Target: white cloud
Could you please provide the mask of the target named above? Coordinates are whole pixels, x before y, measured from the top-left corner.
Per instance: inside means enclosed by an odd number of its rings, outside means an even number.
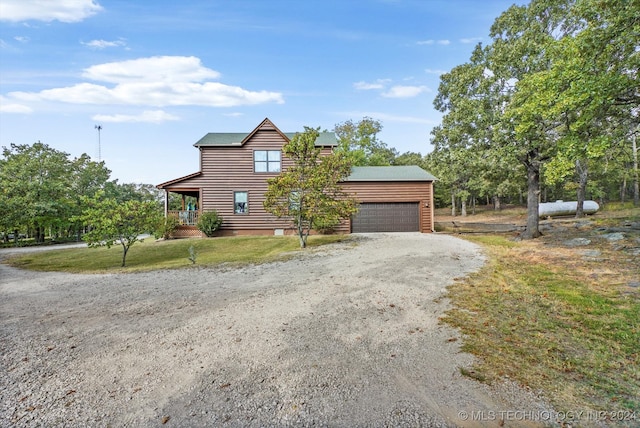
[[[478,43],[479,42],[483,40],[483,38],[481,37],[473,37],[469,38],[464,38],[460,39],[460,42],[464,44]]]
[[[195,57],[173,56],[157,56],[95,65],[84,70],[83,77],[91,80],[112,83],[141,82],[198,82],[210,79],[216,79],[221,76],[219,72],[202,66],[200,58]]]
[[[25,114],[29,114],[34,111],[29,107],[21,104],[15,103],[7,99],[6,97],[0,96],[0,112],[5,113]]]
[[[30,39],[28,38],[30,37],[22,36],[17,36],[13,38],[20,43],[28,43]]]
[[[50,22],[56,20],[68,23],[79,22],[99,12],[104,9],[95,0],[2,0],[0,3],[0,20],[4,21],[17,22],[31,20]]]
[[[447,73],[447,71],[446,70],[436,69],[432,69],[428,68],[424,71],[428,74],[432,74],[440,76],[441,75]]]
[[[129,122],[138,123],[142,122],[151,123],[161,123],[167,121],[173,121],[181,119],[174,115],[165,112],[161,110],[156,110],[154,111],[145,111],[138,115],[126,115],[122,114],[108,115],[93,115],[92,120],[100,122]]]
[[[378,79],[374,82],[370,82],[372,83],[362,81],[354,83],[353,85],[355,89],[360,90],[367,90],[382,89],[386,86],[385,85],[392,81],[389,79]]]
[[[117,47],[126,45],[125,41],[121,39],[121,40],[112,41],[100,40],[94,40],[87,42],[81,42],[81,44],[94,49],[103,49],[111,47]]]
[[[14,92],[7,94],[12,98],[24,101],[54,101],[78,104],[100,104],[150,106],[156,107],[184,105],[193,105],[219,107],[229,107],[243,105],[252,105],[275,102],[280,104],[285,103],[281,93],[265,91],[251,91],[241,88],[207,80],[219,77],[221,73],[202,66],[200,59],[195,57],[169,56],[161,56],[95,65],[84,70],[83,77],[96,81],[115,84],[111,87],[105,85],[85,82],[66,87],[49,89],[38,92]]]
[[[450,40],[445,39],[437,40],[430,39],[428,40],[418,41],[417,44],[420,45],[432,45],[436,44],[441,45],[448,45],[451,43]]]
[[[429,88],[425,86],[408,86],[399,85],[391,87],[388,91],[382,93],[382,97],[393,98],[410,98],[415,97],[424,92],[430,92]]]

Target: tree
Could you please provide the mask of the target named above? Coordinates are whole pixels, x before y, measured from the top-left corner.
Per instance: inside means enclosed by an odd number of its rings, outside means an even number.
[[[153,231],[162,215],[161,210],[157,203],[149,201],[142,201],[131,200],[120,203],[113,199],[104,199],[101,193],[92,198],[84,198],[85,209],[79,220],[88,225],[90,230],[83,237],[90,247],[110,246],[120,244],[123,250],[121,267],[126,267],[126,257],[131,246],[142,240],[139,236],[146,232]]]
[[[392,164],[397,154],[396,150],[387,146],[385,143],[378,139],[377,135],[382,129],[382,125],[379,121],[366,117],[356,124],[351,119],[335,126],[334,131],[338,139],[338,145],[336,151],[345,155],[349,160],[353,166],[387,166]]]
[[[104,188],[108,182],[111,171],[105,167],[104,162],[95,162],[86,154],[82,154],[79,158],[75,158],[72,162],[72,180],[70,189],[70,206],[68,218],[60,218],[61,224],[68,223],[69,218],[80,216],[83,211],[83,197],[91,197]],[[80,240],[82,227],[81,223],[77,222],[74,224],[67,224],[71,228],[75,228],[75,232],[78,240]]]
[[[68,190],[71,184],[71,166],[67,153],[58,151],[40,142],[30,145],[21,145],[11,144],[10,148],[3,147],[3,159],[0,163],[0,180],[2,184],[2,193],[0,194],[1,226],[16,231],[30,229],[35,232],[36,242],[44,242],[45,229],[50,226],[65,215],[69,202]]]
[[[475,157],[481,154],[480,159],[500,159],[523,163],[526,169],[527,183],[527,227],[523,237],[532,238],[539,236],[538,201],[540,190],[540,176],[543,164],[553,156],[555,148],[555,122],[546,121],[538,112],[517,108],[536,95],[534,86],[526,86],[521,82],[529,75],[549,69],[551,61],[549,48],[552,42],[567,33],[564,18],[570,0],[533,0],[528,6],[512,6],[497,18],[491,29],[492,43],[484,48],[479,44],[472,54],[470,62],[459,66],[441,76],[439,92],[434,104],[437,109],[445,113],[442,126],[445,137],[440,139],[445,145],[458,149],[471,149]]]
[[[342,153],[334,153],[323,155],[320,148],[314,145],[319,133],[319,129],[305,127],[305,132],[296,134],[283,148],[283,154],[292,160],[293,164],[276,177],[268,179],[268,189],[265,194],[264,209],[279,217],[290,217],[296,227],[301,247],[305,248],[310,230],[350,216],[357,211],[357,201],[343,191],[339,183],[349,177],[351,165],[347,157]]]
[[[520,124],[515,129],[536,128],[540,119],[555,126],[557,155],[550,163],[546,175],[553,181],[558,181],[574,170],[577,184],[577,217],[581,217],[591,168],[602,160],[606,152],[620,137],[621,123],[616,119],[630,115],[627,107],[633,103],[633,95],[638,89],[637,72],[638,63],[635,52],[640,41],[639,9],[630,7],[630,1],[603,1],[583,0],[572,5],[568,15],[566,27],[571,29],[571,34],[548,43],[547,49],[551,62],[548,68],[527,74],[518,82],[521,101],[511,109]]]

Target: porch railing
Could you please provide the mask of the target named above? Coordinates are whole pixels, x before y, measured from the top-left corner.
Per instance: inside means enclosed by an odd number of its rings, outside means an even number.
[[[166,214],[169,216],[174,217],[178,219],[180,225],[197,225],[198,219],[198,211],[193,210],[183,211],[171,210]]]

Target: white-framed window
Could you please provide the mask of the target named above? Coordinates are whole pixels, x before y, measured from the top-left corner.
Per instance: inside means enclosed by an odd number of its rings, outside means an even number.
[[[234,214],[248,214],[248,192],[244,191],[235,191],[234,194]]]
[[[276,173],[281,171],[281,154],[279,150],[255,150],[254,153],[254,172]]]

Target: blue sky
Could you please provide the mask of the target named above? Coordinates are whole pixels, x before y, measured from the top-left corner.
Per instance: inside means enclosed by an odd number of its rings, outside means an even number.
[[[208,132],[250,132],[267,116],[284,132],[297,132],[307,125],[332,130],[336,124],[369,116],[382,122],[381,140],[400,151],[430,152],[430,130],[440,122],[441,115],[432,108],[439,82],[439,74],[467,61],[475,44],[489,41],[488,32],[495,18],[517,0],[183,0],[2,0],[0,7],[0,146],[41,142],[75,157],[85,153],[98,160],[98,132],[94,126],[100,125],[101,158],[118,181],[156,184],[198,171],[198,151],[192,145]]]

